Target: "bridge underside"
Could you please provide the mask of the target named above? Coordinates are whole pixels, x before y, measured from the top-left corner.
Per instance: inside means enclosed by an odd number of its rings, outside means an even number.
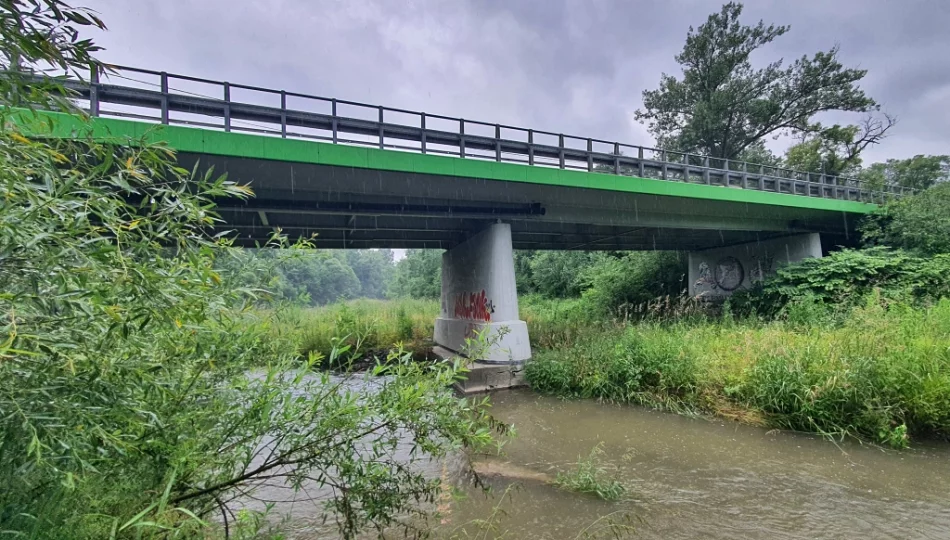
[[[450,249],[498,220],[510,224],[514,249],[577,250],[695,250],[759,241],[805,232],[821,232],[826,246],[853,244],[856,213],[719,200],[698,199],[587,188],[476,179],[463,177],[190,153],[179,153],[180,164],[189,168],[198,160],[202,169],[212,165],[217,172],[227,172],[231,180],[251,185],[257,196],[246,201],[222,200],[219,209],[228,230],[236,230],[239,246],[263,244],[277,227],[292,239],[314,236],[320,248],[417,248]]]

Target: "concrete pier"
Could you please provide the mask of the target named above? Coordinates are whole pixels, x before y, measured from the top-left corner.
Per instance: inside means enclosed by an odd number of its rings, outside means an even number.
[[[472,359],[468,381],[459,389],[466,393],[478,392],[521,385],[523,364],[531,357],[527,326],[519,317],[510,224],[496,223],[442,254],[441,310],[435,324],[435,343],[444,350],[443,354],[458,354]]]

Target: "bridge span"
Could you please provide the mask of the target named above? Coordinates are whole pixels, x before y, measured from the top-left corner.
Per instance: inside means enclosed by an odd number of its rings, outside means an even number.
[[[753,283],[780,265],[856,242],[855,222],[884,199],[904,193],[898,188],[874,189],[853,178],[835,177],[596,139],[140,69],[116,68],[108,76],[63,82],[90,118],[55,112],[38,113],[52,123],[22,121],[35,136],[104,138],[122,142],[161,141],[176,151],[181,166],[210,167],[252,187],[257,196],[247,201],[221,200],[218,209],[239,245],[250,246],[265,242],[276,228],[291,237],[313,237],[319,248],[430,248],[447,250],[443,258],[442,312],[436,324],[436,342],[456,352],[473,330],[486,329],[502,338],[481,360],[506,366],[489,370],[474,389],[509,384],[530,353],[526,326],[519,320],[511,249],[602,250],[680,250],[690,252],[690,294],[724,295]]]

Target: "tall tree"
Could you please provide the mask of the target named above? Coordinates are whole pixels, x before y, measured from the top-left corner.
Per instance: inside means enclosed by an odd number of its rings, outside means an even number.
[[[684,48],[674,59],[683,66],[682,79],[663,73],[659,89],[643,91],[644,107],[636,113],[638,119],[647,124],[661,146],[678,150],[705,153],[719,158],[737,159],[744,150],[768,136],[784,133],[795,134],[816,130],[810,120],[815,114],[826,111],[851,111],[866,112],[878,109],[876,102],[862,91],[857,84],[866,74],[865,70],[845,68],[838,60],[838,48],[802,57],[785,68],[781,59],[755,70],[749,59],[753,52],[786,33],[789,26],[766,25],[761,21],[755,26],[742,25],[739,20],[743,7],[741,3],[729,2],[697,29],[690,27]]]
[[[833,176],[849,176],[857,174],[860,170],[862,160],[860,156],[861,152],[870,145],[880,142],[895,122],[890,116],[885,115],[886,121],[877,120],[871,117],[867,118],[863,125],[842,126],[837,124],[824,129],[819,123],[814,125],[815,132],[802,134],[802,142],[791,147],[787,150],[785,162],[786,167],[802,171],[820,173]]]

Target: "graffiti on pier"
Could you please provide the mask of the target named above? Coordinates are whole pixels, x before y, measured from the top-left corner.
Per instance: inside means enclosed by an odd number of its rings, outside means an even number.
[[[483,290],[477,293],[461,293],[456,296],[454,307],[454,318],[491,322],[493,314],[495,310],[493,302],[487,298],[485,291]]]

